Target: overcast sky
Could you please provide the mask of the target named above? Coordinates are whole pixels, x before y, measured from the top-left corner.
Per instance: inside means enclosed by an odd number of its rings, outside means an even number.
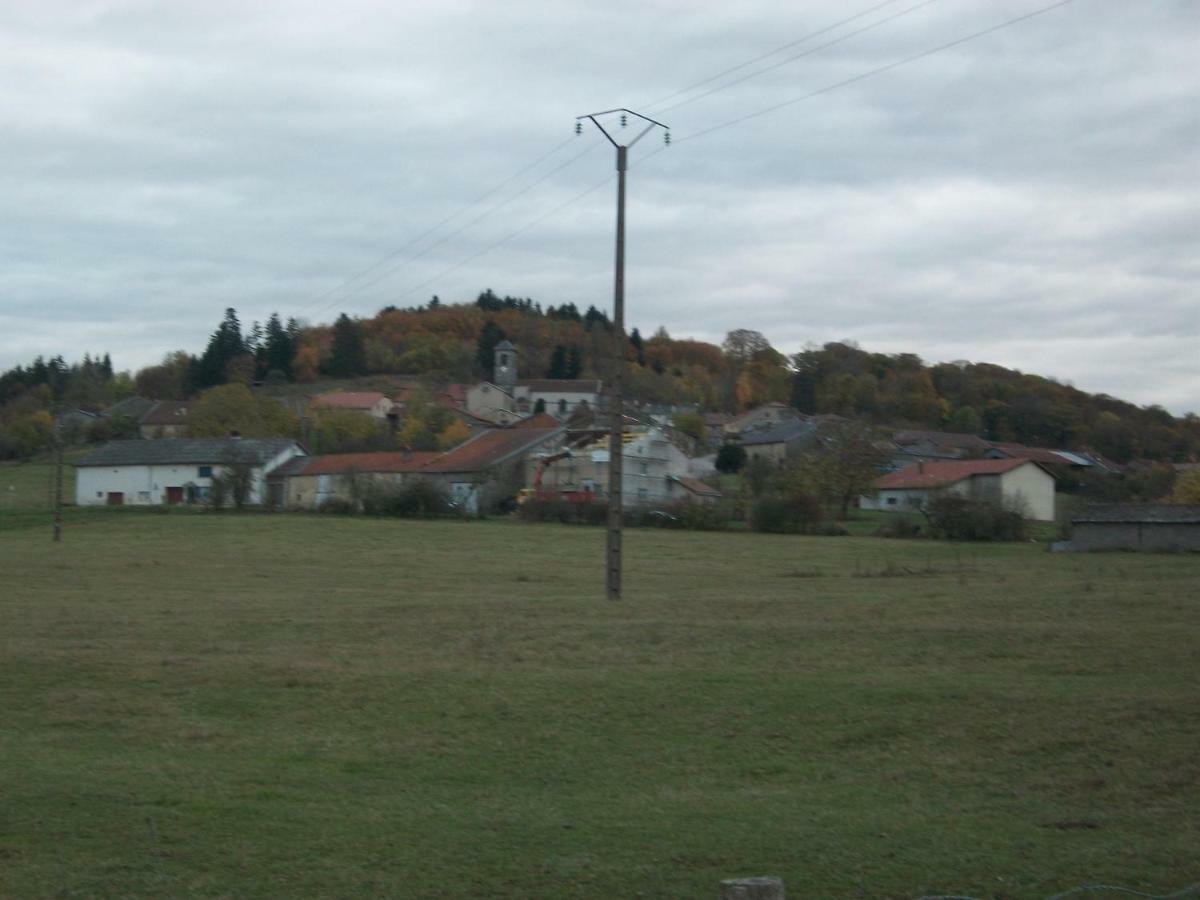
[[[998,363],[1177,412],[1200,411],[1200,65],[1200,1],[1079,0],[886,71],[840,84],[1047,6],[1053,0],[837,0],[706,2],[695,0],[352,2],[6,0],[0,10],[0,370],[42,355],[110,352],[117,369],[146,366],[174,348],[199,352],[228,305],[248,324],[273,312],[318,322],[428,301],[470,301],[483,287],[548,303],[611,308],[615,153],[593,127],[574,137],[574,116],[619,105],[638,109],[672,126],[671,148],[652,132],[630,152],[626,322],[718,343],[731,328],[759,329],[784,353],[832,340],[853,339],[869,350]]]

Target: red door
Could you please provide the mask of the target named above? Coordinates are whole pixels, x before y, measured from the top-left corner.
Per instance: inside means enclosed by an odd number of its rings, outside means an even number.
[[[166,500],[169,505],[182,504],[184,497],[184,492],[182,486],[168,486],[166,489]]]
[[[123,505],[124,496],[123,492],[108,492],[106,503],[111,506],[119,506]]]

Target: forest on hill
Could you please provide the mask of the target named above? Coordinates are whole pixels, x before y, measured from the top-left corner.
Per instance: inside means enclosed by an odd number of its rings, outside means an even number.
[[[504,338],[516,345],[521,378],[604,378],[612,357],[612,322],[593,306],[582,312],[572,303],[544,307],[527,298],[501,297],[488,288],[473,303],[444,304],[436,297],[414,308],[386,307],[373,317],[357,319],[341,314],[332,325],[306,325],[274,315],[245,329],[230,308],[198,356],[180,349],[134,374],[114,372],[107,355],[73,364],[42,358],[0,374],[0,457],[22,456],[52,440],[52,411],[68,407],[98,410],[132,394],[159,399],[183,399],[227,383],[267,386],[383,375],[416,376],[432,389],[491,377],[492,348]],[[737,412],[771,401],[786,402],[805,414],[832,413],[893,427],[947,430],[1036,446],[1090,450],[1122,463],[1142,459],[1181,463],[1200,459],[1200,417],[1176,417],[1157,405],[1143,407],[1103,394],[1091,394],[1055,380],[987,363],[960,361],[928,365],[918,355],[870,353],[851,342],[834,342],[785,356],[760,333],[742,328],[730,331],[721,345],[671,337],[662,327],[647,337],[634,327],[623,342],[627,365],[627,395],[635,402],[694,406],[705,411]]]

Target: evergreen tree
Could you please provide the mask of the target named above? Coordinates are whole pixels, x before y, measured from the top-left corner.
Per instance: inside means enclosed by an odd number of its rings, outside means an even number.
[[[636,362],[640,366],[645,366],[646,362],[645,357],[643,340],[638,329],[634,327],[629,337],[630,343],[634,349]]]
[[[477,341],[476,352],[476,364],[483,378],[490,381],[494,378],[494,352],[495,346],[506,338],[505,332],[489,319],[484,325]]]
[[[569,349],[564,372],[564,377],[568,379],[576,379],[581,375],[583,368],[581,353],[579,346],[573,345]]]
[[[275,371],[281,372],[290,379],[292,374],[292,359],[294,355],[294,347],[292,337],[282,324],[278,313],[272,313],[265,330],[263,366],[266,372]]]
[[[546,377],[550,379],[563,379],[567,377],[567,353],[566,348],[560,344],[555,346],[553,350],[549,367],[546,373]]]
[[[206,388],[224,383],[226,379],[226,367],[230,361],[246,352],[246,348],[235,309],[226,308],[225,317],[211,337],[207,346],[199,361],[195,374],[196,378],[195,388]]]
[[[326,369],[327,373],[336,377],[352,377],[366,373],[366,365],[365,350],[360,325],[343,312],[335,322],[333,329],[333,337],[330,358]]]

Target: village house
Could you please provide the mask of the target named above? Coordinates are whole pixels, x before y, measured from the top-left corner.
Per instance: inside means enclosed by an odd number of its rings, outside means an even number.
[[[406,475],[417,471],[441,454],[436,452],[387,451],[320,455],[293,459],[267,477],[270,482],[279,482],[280,505],[290,509],[318,509],[329,501],[361,502],[364,492],[374,488],[390,488],[400,485]]]
[[[392,400],[380,392],[333,392],[313,397],[309,408],[315,412],[326,410],[346,410],[361,413],[380,422],[386,422],[394,413],[394,404]]]
[[[551,427],[518,427],[483,431],[456,447],[440,455],[422,467],[418,475],[431,479],[444,488],[457,508],[470,515],[478,514],[517,494],[522,486],[523,467],[527,458],[542,449],[561,444],[565,431],[562,425]]]
[[[736,439],[755,429],[762,429],[774,427],[784,421],[798,418],[799,414],[795,409],[784,403],[776,401],[748,410],[728,420],[723,427],[724,436],[726,440]]]
[[[1055,521],[1054,476],[1036,461],[1018,459],[998,460],[967,460],[918,463],[880,477],[871,485],[877,494],[860,498],[860,506],[864,509],[911,511],[922,509],[935,494],[946,493],[971,499],[996,503],[1018,510],[1027,518],[1039,521]]]
[[[774,466],[781,466],[805,450],[816,446],[818,428],[816,423],[810,420],[794,419],[784,419],[772,427],[762,428],[743,433],[740,442],[746,453],[747,463],[752,459],[761,459]]]
[[[209,439],[164,438],[157,440],[126,440],[109,442],[91,451],[76,461],[76,504],[80,506],[169,505],[205,502],[215,476],[220,478],[230,466],[244,464],[250,467],[250,487],[247,503],[260,506],[266,499],[266,477],[275,469],[295,457],[306,455],[302,446],[292,439],[243,440],[235,438]]]
[[[675,445],[661,427],[641,425],[626,427],[623,435],[622,488],[624,503],[628,505],[651,505],[665,503],[687,491],[692,478],[689,472],[689,458]],[[607,499],[610,456],[608,437],[592,438],[580,446],[556,448],[547,453],[533,455],[527,460],[525,482],[539,498],[564,497],[571,499]],[[689,479],[686,484],[678,480]]]
[[[139,434],[142,439],[180,438],[186,437],[188,432],[188,420],[191,405],[189,401],[164,400],[155,402],[142,416],[138,423]]]
[[[501,341],[494,349],[493,380],[478,383],[466,390],[466,410],[476,416],[500,425],[510,424],[541,410],[564,423],[582,409],[596,410],[601,405],[602,385],[598,379],[518,379],[518,351],[509,341]]]

